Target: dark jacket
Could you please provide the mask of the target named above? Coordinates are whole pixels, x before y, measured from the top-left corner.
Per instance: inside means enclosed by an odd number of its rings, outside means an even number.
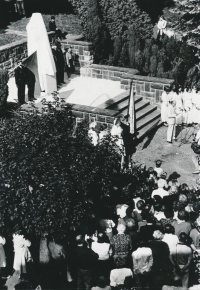
[[[34,84],[36,82],[35,75],[32,71],[27,68],[25,68],[26,78],[26,84]]]
[[[20,68],[22,67],[17,67],[15,70],[15,81],[17,86],[21,85],[26,83],[26,69],[24,67]]]
[[[83,270],[88,270],[92,268],[97,260],[98,260],[99,256],[98,254],[97,254],[89,248],[88,248],[85,246],[77,246],[75,254],[76,263],[79,268]]]
[[[55,22],[50,21],[49,24],[49,29],[50,31],[54,31],[55,32],[57,27],[56,26]]]

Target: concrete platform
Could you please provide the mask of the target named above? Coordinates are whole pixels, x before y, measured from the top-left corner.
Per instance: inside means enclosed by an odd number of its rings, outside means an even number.
[[[96,107],[110,99],[126,91],[120,88],[120,82],[112,81],[110,80],[98,79],[86,77],[73,75],[69,80],[65,74],[65,80],[66,84],[58,88],[59,95],[66,100],[67,103],[71,103]],[[15,80],[14,77],[10,79],[8,84],[9,90],[8,102],[17,102],[17,88],[15,84]],[[46,95],[45,92],[41,92],[40,95],[36,96],[37,100],[36,99],[35,104],[40,103],[44,96],[47,101],[53,101],[52,95]],[[26,101],[28,101],[27,92],[26,88]]]

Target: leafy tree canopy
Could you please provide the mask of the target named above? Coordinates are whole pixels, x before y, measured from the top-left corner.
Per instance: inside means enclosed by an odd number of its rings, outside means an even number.
[[[13,118],[1,121],[0,126],[0,188],[1,192],[0,197],[0,228],[4,228],[10,232],[14,232],[21,228],[26,230],[29,234],[34,233],[38,236],[45,232],[64,238],[66,237],[70,228],[76,228],[82,218],[88,210],[96,205],[103,205],[111,194],[112,184],[112,170],[118,166],[119,156],[114,149],[115,144],[108,138],[96,147],[93,146],[88,136],[88,126],[82,123],[74,136],[74,118],[71,116],[69,108],[62,108],[62,110],[52,109],[48,114],[35,112],[25,114],[18,111]]]

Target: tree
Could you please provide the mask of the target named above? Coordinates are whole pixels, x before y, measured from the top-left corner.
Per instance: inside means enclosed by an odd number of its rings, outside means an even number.
[[[197,47],[199,50],[200,46],[200,35],[199,31],[200,17],[200,9],[199,0],[176,0],[175,3],[174,7],[170,9],[171,14],[176,16],[176,19],[173,24],[174,24],[174,29],[183,36],[187,39],[187,43],[192,46]]]
[[[82,122],[76,133],[76,138],[73,134],[74,130],[74,119],[70,113],[70,109],[62,107],[62,109],[55,109],[51,108],[49,113],[44,113],[40,114],[36,111],[26,113],[25,115],[19,111],[15,114],[13,118],[1,121],[0,128],[0,186],[1,190],[0,201],[0,228],[4,228],[9,232],[15,232],[22,227],[28,234],[35,233],[39,238],[42,233],[47,232],[55,237],[66,238],[71,228],[76,228],[87,211],[98,205],[107,203],[107,199],[112,199],[112,170],[118,166],[119,156],[114,149],[114,144],[109,138],[95,147],[91,144],[87,131],[87,126]]]

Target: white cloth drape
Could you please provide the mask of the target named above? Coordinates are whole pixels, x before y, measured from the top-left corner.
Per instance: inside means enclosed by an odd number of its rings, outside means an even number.
[[[39,78],[41,89],[46,91],[46,93],[52,93],[53,91],[57,91],[57,87],[55,73],[56,75],[56,69],[54,60],[48,37],[45,25],[41,13],[33,13],[31,18],[26,28],[28,37],[28,54],[29,56],[37,50],[38,70]]]

